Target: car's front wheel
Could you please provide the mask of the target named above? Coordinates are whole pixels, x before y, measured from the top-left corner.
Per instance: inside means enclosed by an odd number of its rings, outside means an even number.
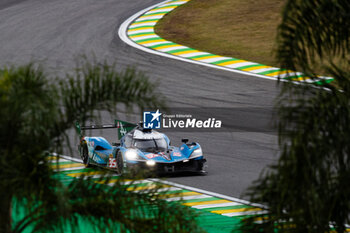
[[[82,147],[81,157],[85,166],[85,167],[89,167],[91,166],[90,161],[88,150],[88,148],[86,144],[83,144]]]

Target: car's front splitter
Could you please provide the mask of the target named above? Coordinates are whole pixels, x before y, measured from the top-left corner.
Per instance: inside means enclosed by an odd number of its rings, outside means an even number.
[[[206,161],[206,159],[202,159],[198,160],[190,159],[192,160],[185,160],[177,162],[169,163],[157,163],[152,166],[145,164],[147,163],[142,161],[135,163],[127,163],[127,166],[129,169],[143,171],[150,171],[155,172],[159,174],[178,173],[179,172],[203,172],[203,168]]]

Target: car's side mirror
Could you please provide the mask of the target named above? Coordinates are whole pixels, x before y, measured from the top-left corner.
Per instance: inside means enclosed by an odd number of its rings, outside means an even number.
[[[185,139],[184,137],[181,141],[186,144],[189,140],[190,139]]]

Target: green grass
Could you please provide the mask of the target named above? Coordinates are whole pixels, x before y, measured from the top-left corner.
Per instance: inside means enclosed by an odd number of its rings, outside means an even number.
[[[191,0],[190,2],[179,7],[175,10],[164,17],[156,26],[156,33],[165,39],[196,49],[220,55],[243,59],[268,65],[279,66],[274,59],[273,53],[275,46],[275,39],[277,31],[277,27],[281,19],[281,13],[284,1],[282,0],[261,0],[257,1],[253,0]]]

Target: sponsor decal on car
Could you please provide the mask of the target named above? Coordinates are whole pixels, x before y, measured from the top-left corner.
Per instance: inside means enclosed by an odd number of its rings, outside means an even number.
[[[177,157],[181,157],[182,156],[180,152],[173,152],[173,154],[172,155]]]
[[[161,156],[158,154],[153,154],[152,153],[144,155],[149,159],[153,159],[153,158]]]

